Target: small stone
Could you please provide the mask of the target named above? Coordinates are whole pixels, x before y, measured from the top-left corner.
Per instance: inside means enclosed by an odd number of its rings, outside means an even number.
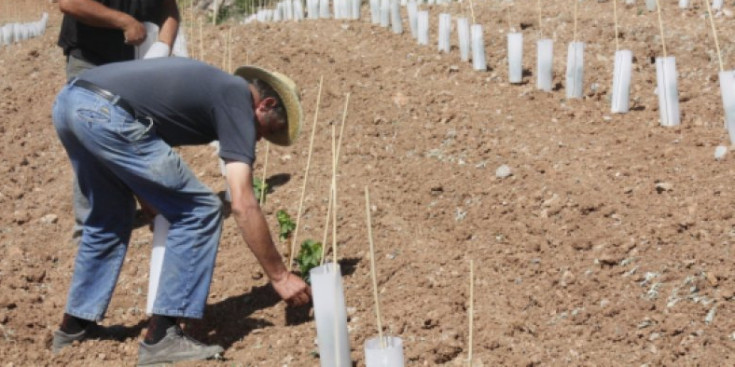
[[[659,194],[665,191],[672,191],[673,189],[673,184],[666,182],[658,182],[657,184],[656,182],[655,188],[656,190]]]
[[[721,146],[717,146],[715,150],[714,155],[715,160],[719,161],[723,159],[725,159],[724,158],[728,151],[727,147],[720,145]]]
[[[496,177],[501,178],[505,178],[511,176],[512,174],[510,167],[504,164],[502,165],[496,169]]]
[[[716,287],[718,284],[718,280],[716,274],[715,274],[712,272],[707,272],[706,275],[707,280],[711,286]]]
[[[560,283],[560,286],[564,287],[568,287],[567,286],[575,283],[575,276],[571,272],[567,270],[562,275]]]
[[[16,210],[13,214],[13,221],[18,224],[23,224],[29,221],[30,217],[30,215],[27,211],[21,210]]]
[[[40,218],[40,222],[46,224],[55,224],[58,220],[58,216],[54,214],[47,214]]]

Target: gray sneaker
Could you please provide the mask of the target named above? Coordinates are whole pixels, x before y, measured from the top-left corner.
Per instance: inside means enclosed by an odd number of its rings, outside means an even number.
[[[219,358],[224,349],[217,345],[206,345],[187,336],[183,332],[178,326],[172,326],[167,329],[166,336],[156,344],[150,345],[144,342],[140,342],[138,357],[138,366],[154,366],[184,361],[192,361]]]
[[[81,342],[85,340],[116,340],[121,341],[125,339],[126,337],[123,327],[119,326],[104,327],[92,322],[86,329],[74,334],[69,334],[59,330],[54,331],[51,348],[54,354],[58,354],[63,348],[71,345],[75,342]]]

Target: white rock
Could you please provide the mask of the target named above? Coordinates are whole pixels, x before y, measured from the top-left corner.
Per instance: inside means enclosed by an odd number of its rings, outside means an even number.
[[[512,175],[512,173],[510,167],[504,164],[502,165],[496,169],[496,177],[501,178],[505,178]]]
[[[53,224],[57,222],[58,220],[58,216],[54,214],[47,214],[40,218],[40,222],[46,224]]]
[[[725,155],[726,155],[728,150],[726,146],[725,146],[719,145],[721,146],[717,146],[714,153],[714,158],[719,161],[720,160],[724,159]]]

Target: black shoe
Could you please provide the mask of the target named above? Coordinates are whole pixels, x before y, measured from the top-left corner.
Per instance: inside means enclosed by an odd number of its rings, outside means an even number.
[[[54,331],[51,349],[54,354],[58,354],[63,348],[73,344],[76,341],[81,342],[85,340],[124,340],[125,336],[123,332],[123,328],[119,326],[104,327],[92,322],[86,329],[85,329],[75,334],[69,334],[59,330]]]
[[[187,336],[183,332],[178,326],[172,326],[167,329],[166,336],[157,343],[151,345],[144,342],[140,343],[139,347],[138,366],[155,366],[161,364],[166,364],[184,361],[191,361],[204,360],[216,358],[217,359],[221,358],[220,354],[225,350],[217,345],[206,345]]]

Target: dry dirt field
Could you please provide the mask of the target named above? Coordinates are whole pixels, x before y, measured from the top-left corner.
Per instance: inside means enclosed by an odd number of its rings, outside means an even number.
[[[346,93],[351,95],[340,160],[337,239],[344,278],[353,361],[364,366],[363,341],[377,334],[373,306],[363,188],[370,185],[379,286],[386,333],[403,338],[406,366],[467,365],[469,260],[476,262],[474,366],[722,366],[735,364],[735,237],[733,152],[715,161],[715,146],[730,144],[723,122],[715,48],[700,0],[689,11],[678,10],[676,0],[663,0],[668,53],[677,57],[682,126],[673,128],[660,127],[652,58],[662,54],[656,14],[646,11],[642,0],[635,6],[620,6],[621,45],[635,54],[631,112],[622,116],[609,113],[614,41],[611,1],[581,1],[578,38],[586,42],[584,99],[567,101],[563,87],[567,43],[572,39],[572,1],[544,0],[541,35],[555,39],[555,91],[546,93],[535,90],[535,57],[539,26],[534,0],[516,0],[510,19],[525,34],[524,85],[508,85],[505,47],[508,17],[502,2],[484,0],[473,5],[477,22],[484,25],[489,71],[479,72],[460,60],[454,35],[451,54],[437,53],[436,30],[439,11],[469,15],[467,2],[430,7],[431,46],[419,46],[408,34],[398,35],[370,23],[366,5],[360,21],[327,20],[266,24],[203,26],[204,61],[221,67],[226,33],[232,29],[234,67],[247,61],[289,74],[301,86],[306,118],[303,137],[293,148],[271,148],[267,169],[269,182],[276,184],[264,207],[273,233],[277,232],[276,210],[283,209],[296,216],[321,76],[324,84],[299,238],[321,240],[331,171],[331,123],[341,121]],[[144,224],[136,229],[104,325],[124,325],[130,334],[126,342],[85,342],[53,357],[46,346],[63,313],[76,248],[70,243],[72,171],[52,126],[50,114],[54,96],[64,82],[64,58],[55,44],[61,18],[56,5],[44,1],[41,7],[51,15],[46,35],[0,49],[0,366],[133,366],[146,319],[144,310],[152,233]],[[316,330],[310,310],[289,310],[276,297],[230,219],[226,220],[205,319],[186,324],[197,338],[226,347],[225,361],[187,364],[193,366],[317,366]],[[191,168],[218,193],[225,187],[211,146],[181,148]],[[716,18],[726,68],[735,67],[735,25],[729,11]],[[192,53],[200,59],[198,34],[185,22]],[[265,145],[261,143],[255,172],[262,173]],[[511,167],[511,177],[495,177],[500,165]],[[2,0],[4,9],[28,1]],[[41,15],[20,9],[27,22]],[[278,243],[285,254],[289,243]]]

